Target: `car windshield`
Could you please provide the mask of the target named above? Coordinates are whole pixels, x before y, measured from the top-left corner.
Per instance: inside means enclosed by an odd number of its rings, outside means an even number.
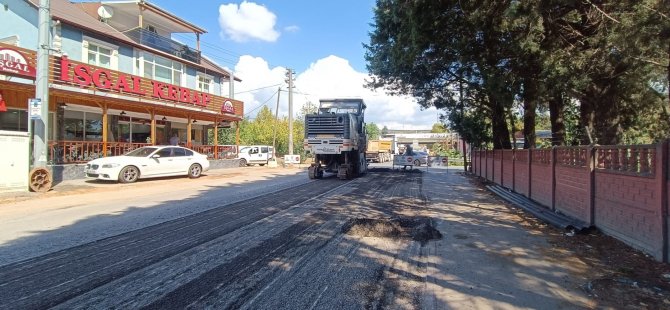
[[[146,157],[158,149],[157,147],[142,147],[137,149],[136,149],[129,152],[125,154],[125,156],[140,157]]]

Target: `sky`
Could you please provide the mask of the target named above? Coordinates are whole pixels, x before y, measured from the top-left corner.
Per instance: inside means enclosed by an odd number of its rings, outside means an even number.
[[[350,0],[328,1],[300,0],[230,1],[202,0],[179,1],[169,0],[149,0],[154,4],[208,31],[199,38],[203,54],[232,72],[243,81],[235,84],[235,99],[245,101],[245,116],[253,118],[262,105],[267,105],[274,111],[277,101],[277,91],[281,85],[279,115],[288,115],[288,88],[285,82],[285,73],[288,67],[295,71],[294,78],[293,108],[296,116],[304,104],[318,105],[319,98],[362,98],[367,106],[365,117],[367,123],[373,122],[381,128],[386,125],[389,129],[430,129],[438,120],[438,112],[434,107],[423,111],[412,97],[388,96],[383,89],[371,90],[364,87],[365,81],[369,76],[366,67],[364,44],[368,43],[373,21],[375,0]],[[174,34],[174,39],[195,47],[195,34]]]

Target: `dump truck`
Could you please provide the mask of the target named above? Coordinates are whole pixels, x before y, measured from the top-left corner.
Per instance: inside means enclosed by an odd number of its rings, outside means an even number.
[[[337,173],[337,177],[341,179],[350,179],[367,173],[367,163],[365,156],[367,141],[365,130],[364,113],[366,106],[362,99],[321,99],[317,113],[305,115],[305,132],[304,147],[307,152],[314,155],[314,161],[309,168],[309,179],[316,179],[323,178],[324,172]]]
[[[392,141],[390,140],[369,140],[367,146],[365,154],[366,160],[369,162],[376,162],[381,163],[388,162],[392,160],[392,155],[391,151]]]

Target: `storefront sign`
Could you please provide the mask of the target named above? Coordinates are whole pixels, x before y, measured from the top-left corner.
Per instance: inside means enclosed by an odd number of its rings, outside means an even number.
[[[36,76],[36,72],[35,67],[29,65],[28,62],[22,53],[10,48],[0,48],[0,73],[17,76],[35,78]]]
[[[35,120],[40,120],[41,118],[41,114],[42,104],[41,99],[37,98],[32,98],[30,99],[29,100],[29,111],[30,119]]]
[[[222,114],[223,113],[226,113],[235,114],[235,110],[233,105],[231,101],[227,100],[226,100],[223,105],[221,109]]]
[[[174,85],[151,80],[152,91],[148,92],[142,88],[143,79],[141,77],[117,73],[115,77],[111,70],[89,66],[85,64],[72,64],[67,57],[61,57],[61,69],[60,80],[67,82],[76,83],[83,87],[87,87],[92,85],[100,89],[127,93],[167,100],[188,104],[205,107],[210,103],[211,99],[209,94]],[[70,66],[73,67],[71,76]]]

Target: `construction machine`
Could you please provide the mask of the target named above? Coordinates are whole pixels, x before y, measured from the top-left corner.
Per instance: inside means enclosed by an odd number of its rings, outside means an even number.
[[[304,146],[306,151],[314,155],[314,161],[309,168],[309,179],[323,178],[324,172],[336,173],[339,179],[350,179],[367,173],[367,163],[365,157],[367,142],[364,120],[364,113],[366,106],[362,99],[322,99],[317,113],[305,115],[305,135]]]

